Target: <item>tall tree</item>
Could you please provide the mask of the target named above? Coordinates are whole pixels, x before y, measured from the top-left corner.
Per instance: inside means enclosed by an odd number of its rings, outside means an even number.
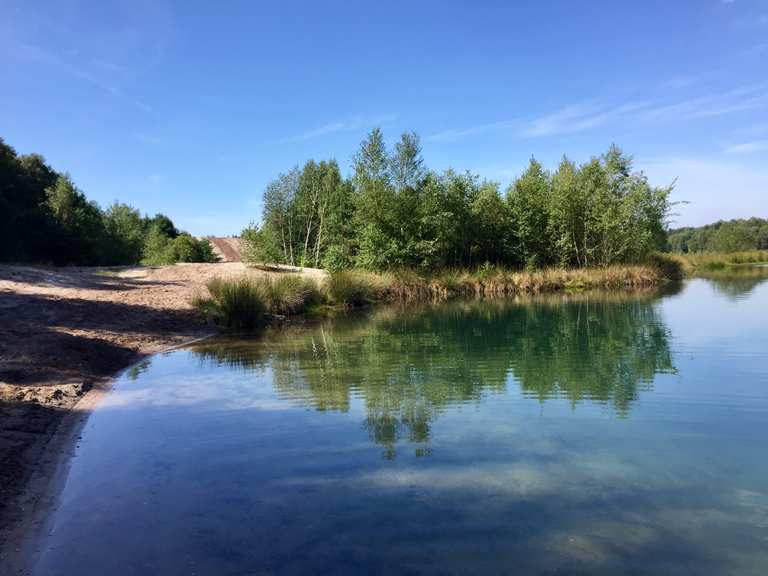
[[[552,244],[549,234],[551,228],[549,224],[549,206],[550,200],[551,178],[539,162],[532,157],[527,169],[507,190],[507,200],[510,208],[511,220],[516,240],[516,253],[521,262],[530,267],[544,266],[552,262]]]
[[[421,148],[419,136],[414,132],[405,132],[401,135],[401,139],[395,144],[395,148],[390,161],[390,172],[392,182],[397,192],[401,192],[407,188],[416,189],[419,185],[424,176],[425,171],[423,165],[423,159],[421,155]]]
[[[54,186],[47,190],[47,202],[59,230],[54,253],[56,262],[62,264],[82,264],[101,263],[103,259],[103,241],[106,236],[101,211],[96,203],[88,201],[84,194],[76,188],[69,175],[65,174],[59,177]]]

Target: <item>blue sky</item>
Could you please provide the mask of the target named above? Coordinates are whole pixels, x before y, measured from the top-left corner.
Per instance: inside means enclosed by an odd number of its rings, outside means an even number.
[[[0,136],[22,153],[41,152],[57,170],[68,171],[88,196],[105,205],[117,198],[149,213],[164,212],[194,234],[234,234],[259,216],[261,192],[269,179],[308,159],[337,158],[345,172],[360,139],[374,126],[380,125],[390,143],[405,129],[420,133],[429,167],[468,169],[507,185],[533,155],[552,168],[563,154],[582,162],[615,142],[635,157],[636,164],[659,186],[677,178],[676,198],[691,202],[678,208],[678,225],[697,225],[723,218],[768,215],[768,0],[474,2],[254,2],[74,1],[0,0]]]

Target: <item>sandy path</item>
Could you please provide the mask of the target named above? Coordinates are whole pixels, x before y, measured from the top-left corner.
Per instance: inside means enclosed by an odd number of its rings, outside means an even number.
[[[221,262],[239,262],[242,260],[240,250],[240,239],[233,237],[209,237],[208,239],[213,247],[214,252]]]
[[[190,304],[192,298],[205,290],[205,285],[211,278],[285,273],[285,268],[275,267],[268,271],[251,269],[238,261],[213,264],[181,264],[159,267],[100,268],[50,268],[19,266],[0,266],[0,563],[1,567],[5,537],[33,505],[22,491],[38,467],[51,460],[50,454],[43,456],[55,437],[68,436],[57,427],[74,408],[87,410],[92,396],[107,387],[111,377],[141,357],[212,333],[212,328],[200,323]],[[323,271],[302,269],[304,275],[321,279]]]

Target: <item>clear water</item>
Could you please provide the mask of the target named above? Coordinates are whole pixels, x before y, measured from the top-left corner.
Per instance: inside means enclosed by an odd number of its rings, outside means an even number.
[[[122,376],[110,398],[90,417],[34,572],[47,575],[425,573],[768,574],[768,284],[761,277],[694,281],[668,295],[596,295],[499,302],[460,302],[403,309],[384,308],[310,325],[272,330],[258,340],[216,340],[160,356]]]

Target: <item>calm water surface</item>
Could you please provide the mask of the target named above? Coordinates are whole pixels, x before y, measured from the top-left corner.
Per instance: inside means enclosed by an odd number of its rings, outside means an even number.
[[[114,392],[89,420],[34,572],[41,575],[426,573],[768,574],[768,283],[755,276],[737,279],[695,280],[667,295],[562,296],[515,302],[458,302],[399,310],[387,308],[301,327],[274,329],[260,339],[212,341],[157,357],[122,376]]]

